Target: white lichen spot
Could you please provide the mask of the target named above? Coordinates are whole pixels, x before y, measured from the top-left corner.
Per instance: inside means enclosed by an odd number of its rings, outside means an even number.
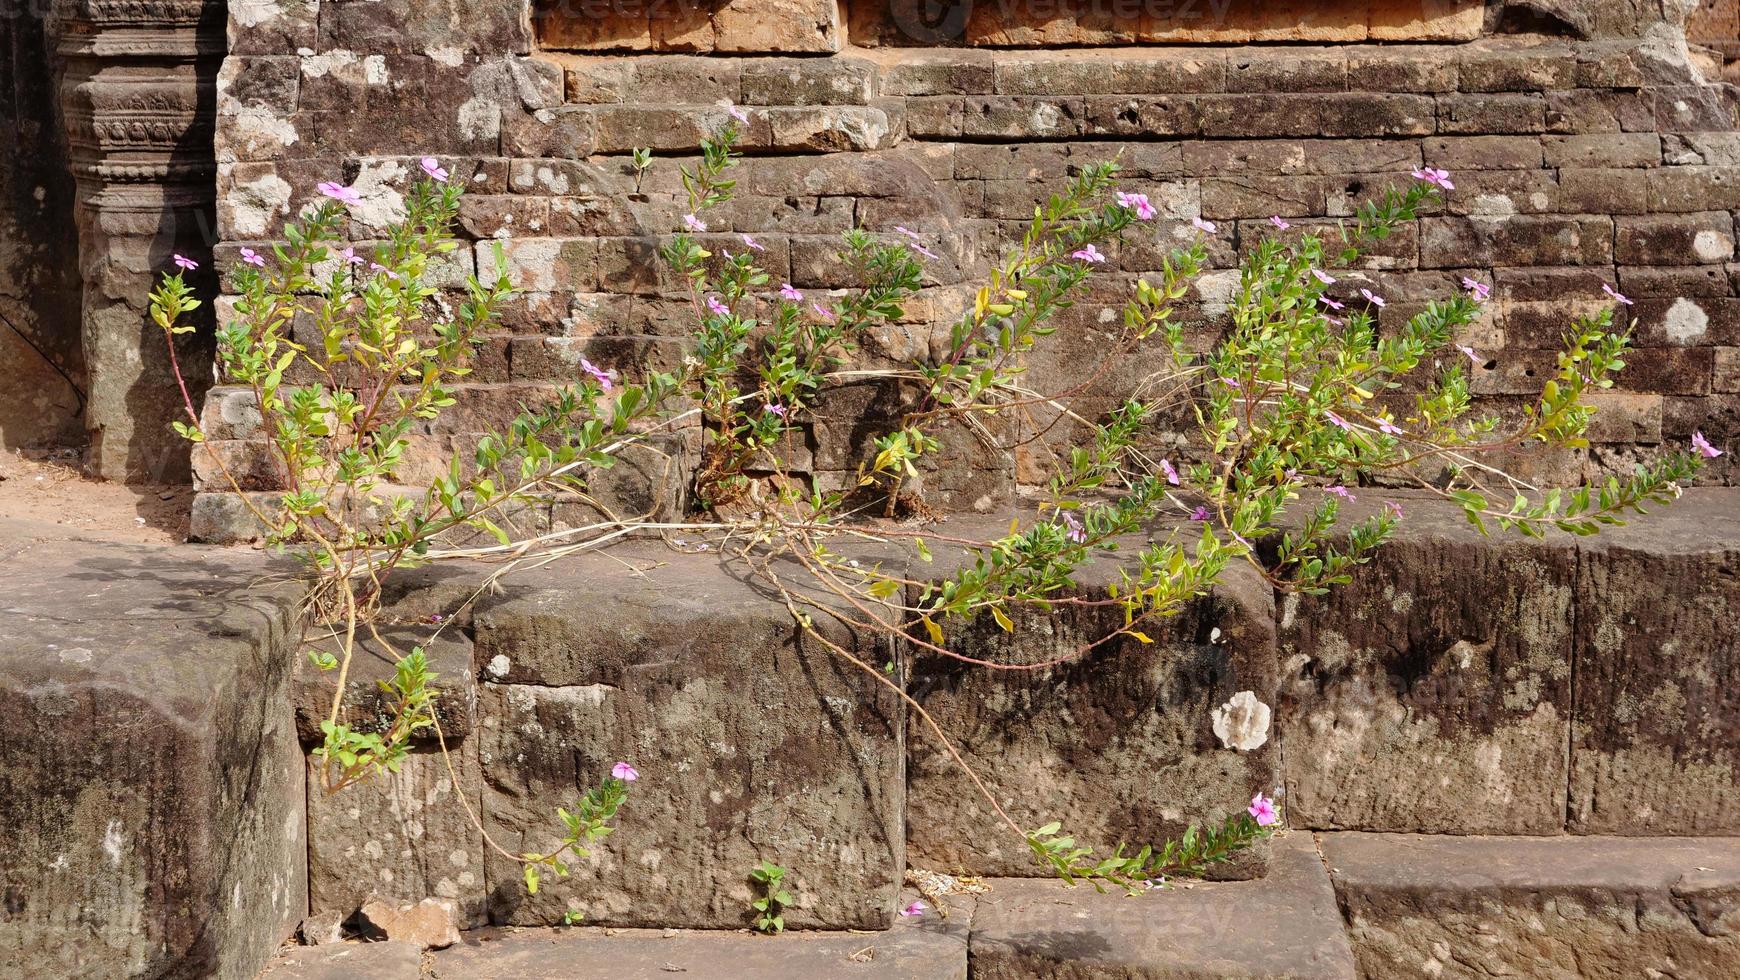
[[[1708,314],[1696,303],[1686,298],[1678,298],[1664,315],[1664,330],[1669,340],[1678,344],[1689,344],[1702,337],[1706,332],[1709,322]]]
[[[406,213],[404,198],[397,187],[408,173],[408,167],[401,161],[389,160],[382,162],[365,164],[351,186],[361,197],[361,201],[350,209],[352,216],[361,223],[369,227],[385,230],[403,219]]]
[[[1731,236],[1720,231],[1707,229],[1696,233],[1693,242],[1693,252],[1704,262],[1726,261],[1734,255],[1734,241]]]
[[[467,139],[482,141],[492,140],[500,136],[501,116],[499,105],[487,96],[478,95],[468,100],[459,107],[457,118],[460,134]],[[540,112],[540,119],[545,114]]]
[[[92,658],[93,654],[90,649],[81,647],[73,647],[60,651],[59,658],[64,663],[82,663],[89,662]]]
[[[230,16],[237,26],[244,28],[255,28],[278,18],[283,13],[279,0],[230,0],[228,7]]]
[[[117,819],[109,822],[101,844],[102,849],[112,867],[119,867],[121,862],[123,850],[122,822]]]
[[[364,842],[363,849],[364,854],[370,858],[379,860],[384,854],[384,849],[378,841],[374,840]]]
[[[487,664],[485,670],[493,679],[500,680],[506,678],[511,670],[511,661],[505,654],[497,654]]]
[[[267,174],[255,180],[237,185],[224,201],[230,211],[230,225],[239,239],[257,239],[267,234],[269,228],[287,212],[293,191],[290,185],[276,174]]]
[[[464,63],[465,57],[463,49],[456,46],[445,45],[430,47],[425,50],[425,54],[434,61],[447,67],[456,68]]]
[[[1241,751],[1251,751],[1266,743],[1272,715],[1271,708],[1263,703],[1249,690],[1236,693],[1231,699],[1211,712],[1214,733],[1225,747]]]
[[[455,849],[449,852],[449,863],[456,867],[464,867],[468,865],[470,861],[470,855],[468,851],[464,849]]]
[[[345,67],[356,64],[359,59],[355,52],[345,49],[335,49],[324,53],[304,55],[301,66],[303,75],[312,78],[323,77]]]
[[[1475,199],[1469,211],[1470,216],[1491,217],[1507,217],[1518,213],[1515,204],[1511,198],[1505,195],[1497,194],[1479,194]]]
[[[1280,625],[1283,630],[1291,628],[1296,620],[1300,602],[1299,593],[1288,593],[1282,601],[1282,612]]]
[[[384,55],[370,55],[364,59],[364,77],[366,82],[371,85],[385,85],[389,80],[389,74]]]

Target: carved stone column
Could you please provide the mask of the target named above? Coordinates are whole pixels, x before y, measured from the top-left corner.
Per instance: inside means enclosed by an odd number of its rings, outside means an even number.
[[[216,73],[225,50],[224,0],[57,0],[55,9],[61,67],[60,95],[77,189],[76,221],[79,227],[83,344],[89,371],[89,402],[85,419],[91,435],[91,469],[110,479],[180,481],[188,475],[188,451],[168,425],[181,414],[181,399],[160,330],[148,322],[146,298],[156,274],[179,253],[199,261],[203,287],[213,285],[210,248],[215,239],[213,131]],[[179,356],[196,399],[211,382],[211,331],[206,327],[182,339]]]

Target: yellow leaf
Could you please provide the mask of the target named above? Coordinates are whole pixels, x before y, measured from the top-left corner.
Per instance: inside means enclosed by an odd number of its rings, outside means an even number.
[[[1144,644],[1152,644],[1154,641],[1144,633],[1134,630],[1130,630],[1128,634]]]
[[[936,645],[941,646],[944,642],[944,635],[942,629],[927,615],[921,617],[929,635],[931,642]]]
[[[992,607],[992,614],[998,625],[1006,632],[1014,633],[1014,625],[1010,619],[1003,611],[1000,607]]]

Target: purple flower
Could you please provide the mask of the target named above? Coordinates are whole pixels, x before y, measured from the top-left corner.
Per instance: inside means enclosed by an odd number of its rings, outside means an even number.
[[[1724,455],[1724,451],[1714,447],[1700,431],[1695,431],[1691,441],[1694,448],[1706,458],[1714,458]]]
[[[1351,502],[1355,501],[1356,497],[1344,486],[1337,485],[1324,488],[1325,494],[1334,495],[1339,497],[1346,501]]]
[[[1269,217],[1268,221],[1277,229],[1283,231],[1288,230],[1291,226],[1290,222],[1277,215]]]
[[[1385,300],[1368,289],[1362,288],[1360,291],[1362,296],[1371,304],[1381,309],[1387,305]]]
[[[1062,511],[1061,515],[1063,523],[1067,529],[1066,534],[1068,540],[1077,544],[1084,544],[1087,540],[1087,533],[1084,526],[1075,515],[1067,511]]]
[[[1259,791],[1253,798],[1248,808],[1248,812],[1260,827],[1268,827],[1278,822],[1278,816],[1274,808],[1272,800],[1266,797]]]
[[[1175,486],[1180,485],[1180,479],[1177,471],[1169,459],[1162,459],[1159,465],[1169,484]]]
[[[240,257],[242,262],[258,267],[264,267],[265,263],[265,259],[256,251],[250,248],[244,247],[240,249]]]
[[[935,260],[939,258],[938,255],[921,244],[914,242],[910,247],[927,258]]]
[[[684,214],[682,219],[685,226],[689,230],[693,232],[705,232],[707,228],[706,224],[696,214]]]
[[[1191,222],[1193,226],[1200,231],[1208,234],[1212,234],[1216,233],[1218,229],[1216,223],[1204,219],[1200,217],[1194,217]]]
[[[1320,282],[1325,285],[1332,285],[1336,283],[1337,279],[1320,270],[1314,268],[1310,270],[1310,274]]]
[[[1319,301],[1332,309],[1339,311],[1345,308],[1345,304],[1337,301],[1325,295],[1319,297]]]
[[[1089,263],[1098,263],[1103,262],[1105,257],[1100,253],[1092,243],[1088,243],[1083,247],[1071,253],[1071,257]]]
[[[1198,505],[1190,515],[1190,519],[1196,521],[1205,523],[1211,520],[1212,515],[1209,509],[1204,505]]]
[[[359,193],[352,188],[330,181],[318,183],[317,188],[321,194],[347,205],[354,205],[360,203],[361,197]]]
[[[421,168],[431,179],[445,182],[449,177],[449,171],[441,166],[437,158],[430,156],[422,157],[420,162]]]
[[[915,232],[904,226],[895,226],[895,231],[907,237],[915,242],[921,241],[920,236]]]
[[[1384,506],[1386,510],[1398,520],[1402,519],[1404,515],[1402,506],[1399,502],[1393,501],[1386,501]]]
[[[831,323],[836,321],[837,317],[831,310],[817,303],[812,303],[812,308],[818,316]]]
[[[903,917],[918,917],[922,916],[927,907],[922,901],[915,900],[900,910],[899,915]]]
[[[1158,213],[1145,194],[1120,192],[1116,194],[1117,203],[1121,206],[1135,211],[1138,220],[1150,220],[1156,217]]]
[[[1483,302],[1490,298],[1491,286],[1466,277],[1461,277],[1461,285],[1475,297],[1477,301]]]
[[[795,302],[803,300],[803,294],[789,283],[782,283],[780,291],[780,294],[783,298]]]
[[[1458,350],[1468,357],[1473,367],[1477,367],[1481,366],[1483,360],[1472,347],[1464,345],[1455,345]]]
[[[1446,170],[1429,168],[1412,171],[1412,176],[1429,184],[1440,187],[1445,190],[1454,190],[1454,185],[1450,179],[1450,173]]]
[[[743,233],[741,238],[745,246],[756,251],[765,251],[765,248],[757,240],[747,233]]]
[[[199,263],[176,252],[173,256],[174,264],[184,270],[195,270],[199,268]]]
[[[788,416],[788,409],[782,404],[769,402],[764,404],[764,411],[784,419]]]
[[[615,764],[612,768],[611,773],[612,777],[625,782],[633,782],[639,778],[639,772],[631,765],[624,761]]]
[[[613,387],[615,373],[601,369],[583,356],[580,361],[583,371],[595,379],[603,390],[609,392]]]
[[[1216,379],[1229,388],[1235,390],[1241,390],[1241,385],[1236,379],[1220,377]]]
[[[749,124],[749,118],[746,112],[737,106],[728,104],[726,107],[729,114],[739,122],[745,124]]]
[[[706,305],[709,310],[716,315],[721,316],[729,316],[731,311],[727,306],[716,297],[709,296],[706,301]]]
[[[1607,284],[1603,283],[1602,288],[1604,293],[1612,299],[1617,302],[1624,305],[1634,305],[1632,300],[1616,290]]]
[[[370,261],[369,266],[370,270],[377,273],[384,273],[390,276],[393,275],[391,270],[380,263]]]
[[[1346,431],[1351,431],[1351,427],[1343,418],[1333,411],[1326,411],[1325,415],[1332,424]]]
[[[1386,418],[1379,418],[1378,423],[1378,427],[1381,432],[1391,435],[1401,435],[1404,431],[1398,427],[1390,420]]]
[[[365,260],[357,255],[354,246],[347,246],[340,254],[340,258],[344,260],[347,264],[354,266],[363,264]]]

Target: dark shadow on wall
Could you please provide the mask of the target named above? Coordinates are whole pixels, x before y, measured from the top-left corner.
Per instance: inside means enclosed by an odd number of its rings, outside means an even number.
[[[65,133],[59,115],[42,4],[0,1],[0,130],[15,135],[13,148],[0,156],[0,450],[82,444],[86,370],[80,336],[80,287],[77,238],[73,216],[75,190],[69,167]]]

